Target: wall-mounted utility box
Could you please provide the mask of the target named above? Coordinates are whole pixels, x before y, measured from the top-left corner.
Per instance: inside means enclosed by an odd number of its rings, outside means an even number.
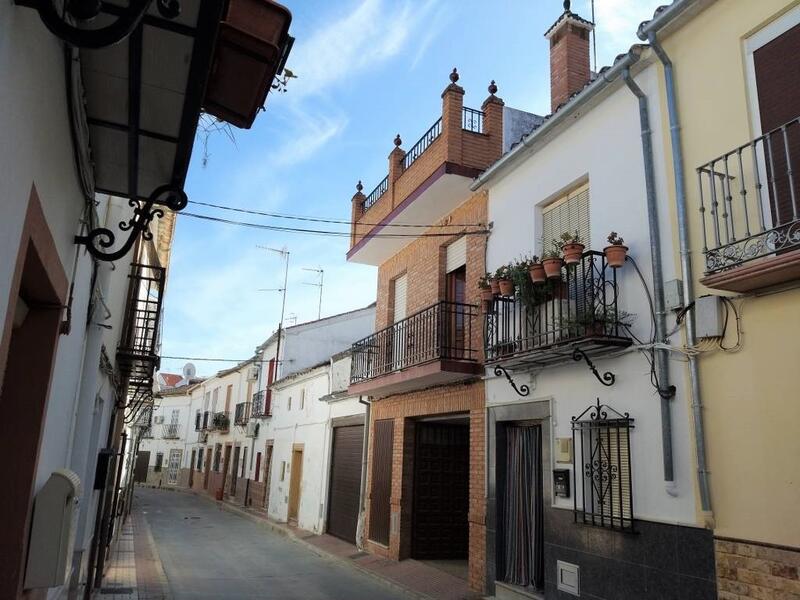
[[[681,279],[675,279],[664,282],[664,299],[665,309],[671,311],[676,311],[683,308],[683,287]]]
[[[555,469],[553,472],[553,478],[554,492],[555,496],[567,498],[570,497],[570,470],[566,469]]]
[[[555,459],[556,463],[565,463],[572,464],[572,448],[573,440],[569,437],[562,438],[556,438]]]
[[[723,311],[722,300],[719,296],[707,295],[696,298],[694,307],[696,328],[696,336],[699,338],[710,338],[721,337],[723,334]]]
[[[579,573],[579,566],[559,560],[557,560],[557,574],[556,581],[558,590],[563,591],[575,596],[580,596]]]
[[[80,495],[80,479],[75,473],[67,469],[55,470],[36,496],[34,502],[28,557],[25,576],[25,588],[45,588],[63,585],[66,581],[72,557],[78,519],[78,507]]]

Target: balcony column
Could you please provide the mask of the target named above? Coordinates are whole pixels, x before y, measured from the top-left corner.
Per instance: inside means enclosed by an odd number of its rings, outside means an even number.
[[[352,247],[357,241],[357,234],[361,233],[358,229],[358,222],[364,213],[364,203],[366,198],[364,194],[362,193],[363,187],[361,180],[359,180],[356,186],[357,191],[353,196],[351,202],[351,237],[350,246]]]
[[[459,75],[455,67],[449,77],[451,82],[444,90],[442,94],[442,134],[445,151],[445,161],[462,164],[462,130],[464,89],[458,85]]]
[[[498,89],[493,79],[487,89],[490,94],[482,104],[481,109],[484,114],[483,121],[483,133],[487,135],[489,139],[490,163],[500,158],[502,154],[503,147],[503,114],[504,104],[503,100],[495,95]]]
[[[388,177],[389,192],[391,193],[392,203],[392,209],[398,204],[395,192],[395,182],[403,174],[403,163],[406,153],[401,147],[402,141],[398,133],[393,142],[395,147],[391,152],[388,158],[389,162]]]

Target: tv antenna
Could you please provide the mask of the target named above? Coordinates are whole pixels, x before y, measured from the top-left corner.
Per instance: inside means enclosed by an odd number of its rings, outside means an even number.
[[[285,311],[286,298],[288,281],[288,270],[290,253],[285,246],[279,249],[265,246],[257,245],[257,247],[280,255],[284,261],[284,280],[282,288],[272,288],[260,289],[257,291],[277,291],[282,293],[282,300],[281,313],[278,331],[278,338],[276,348],[276,362],[280,364],[280,356],[282,333]]]
[[[319,278],[317,283],[311,282],[303,282],[304,285],[308,285],[320,288],[319,289],[319,296],[318,315],[318,319],[321,319],[322,298],[324,279],[324,270],[321,268],[313,269],[315,268],[304,268],[301,270],[317,273]]]

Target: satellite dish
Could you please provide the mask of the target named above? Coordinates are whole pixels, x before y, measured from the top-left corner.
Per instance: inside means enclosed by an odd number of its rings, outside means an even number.
[[[182,372],[184,379],[188,381],[196,376],[196,368],[194,364],[189,362],[184,365]]]

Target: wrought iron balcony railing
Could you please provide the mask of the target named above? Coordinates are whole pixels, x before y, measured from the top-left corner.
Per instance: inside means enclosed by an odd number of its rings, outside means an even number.
[[[441,301],[357,342],[352,345],[351,384],[367,380],[435,360],[447,359],[474,362],[478,359],[477,349],[473,347],[472,338],[476,326],[474,322],[479,311],[475,305]]]
[[[145,426],[147,427],[142,427],[140,435],[141,440],[142,439],[152,439],[153,437],[152,427],[150,426]]]
[[[440,117],[407,152],[403,160],[403,170],[408,169],[430,146],[441,134],[442,130],[442,120]]]
[[[800,247],[800,116],[785,124],[697,168],[699,192],[699,209],[702,217],[703,249],[706,260],[706,274],[712,274],[763,257]]]
[[[251,412],[251,402],[244,402],[242,403],[237,403],[235,407],[235,412],[234,421],[235,425],[240,426],[245,426],[248,422],[250,418]]]
[[[162,425],[162,435],[163,439],[180,439],[180,428],[179,424],[175,423],[171,423]]]
[[[267,391],[262,390],[255,393],[252,398],[251,415],[254,418],[262,418],[271,416],[271,394]]]
[[[486,316],[486,363],[526,363],[544,365],[571,359],[571,353],[564,347],[579,344],[588,354],[603,348],[631,345],[631,339],[627,327],[630,317],[618,308],[618,292],[616,270],[608,267],[603,252],[586,251],[577,265],[562,267],[560,279],[550,280],[543,284],[531,284],[513,297],[495,297],[491,311]]]
[[[483,133],[483,127],[484,113],[478,110],[466,107],[463,107],[462,112],[462,129],[475,133]]]
[[[209,430],[214,431],[228,431],[230,427],[230,416],[229,412],[225,411],[221,411],[212,414]]]
[[[129,399],[128,404],[140,403],[144,400],[152,397],[153,379],[154,373],[159,364],[159,358],[156,352],[157,347],[165,274],[165,268],[135,263],[130,267],[128,292],[120,340],[117,351],[117,361],[121,375],[126,379]]]

